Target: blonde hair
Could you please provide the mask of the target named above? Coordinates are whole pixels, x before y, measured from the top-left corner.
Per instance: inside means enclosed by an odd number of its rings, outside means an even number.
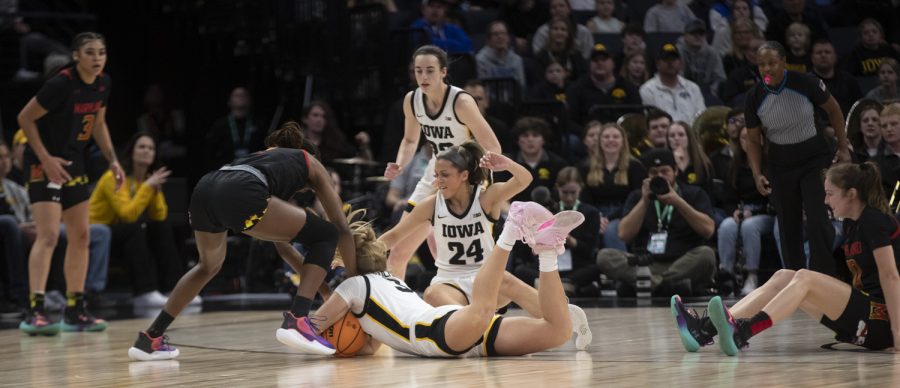
[[[360,209],[351,212],[346,216],[356,249],[356,259],[357,271],[359,275],[364,275],[370,273],[387,271],[387,248],[383,242],[379,241],[370,222],[361,220],[365,215],[365,209]],[[357,221],[353,221],[356,217]]]
[[[629,185],[628,178],[628,167],[631,159],[630,148],[627,134],[624,128],[614,123],[607,123],[602,125],[601,130],[601,136],[606,129],[611,128],[617,129],[622,137],[622,145],[616,165],[617,169],[614,178],[614,184],[625,186]],[[586,180],[588,185],[596,187],[605,183],[605,170],[606,162],[605,157],[600,147],[601,140],[599,138],[596,145],[597,149],[590,157],[590,165]],[[593,126],[595,122],[589,122],[585,128],[589,128]]]
[[[880,118],[885,118],[883,117],[895,115],[896,116],[900,116],[900,107],[896,104],[889,104],[884,106],[880,113]]]

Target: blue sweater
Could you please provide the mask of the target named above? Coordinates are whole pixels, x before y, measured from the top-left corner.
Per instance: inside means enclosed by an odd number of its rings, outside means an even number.
[[[419,19],[413,23],[411,27],[416,28],[422,28],[428,31],[433,44],[451,53],[471,53],[473,49],[471,40],[467,35],[463,29],[456,25],[445,23],[439,26],[434,27],[427,24],[424,19]]]

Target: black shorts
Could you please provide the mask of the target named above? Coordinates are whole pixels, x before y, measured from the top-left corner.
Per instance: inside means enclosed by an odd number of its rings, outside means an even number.
[[[453,310],[436,319],[429,325],[423,325],[417,324],[415,328],[416,338],[429,338],[444,352],[450,355],[458,356],[466,353],[476,346],[480,345],[483,343],[486,349],[486,355],[490,357],[495,356],[500,356],[496,352],[494,345],[496,340],[503,317],[495,315],[485,334],[475,343],[465,350],[453,350],[447,345],[445,337],[445,329],[446,323],[451,315],[458,310]]]
[[[268,206],[268,201],[271,195],[266,185],[255,176],[245,171],[226,171],[218,170],[206,174],[198,183],[194,189],[189,206],[189,221],[193,230],[211,233],[220,233],[231,230],[237,234],[253,228],[263,217]]]
[[[882,350],[893,346],[893,336],[890,325],[888,310],[883,300],[870,296],[857,289],[853,288],[846,308],[837,320],[832,320],[823,315],[821,323],[835,332],[835,339],[841,342],[857,345],[874,350]]]
[[[83,160],[73,160],[71,165],[64,167],[73,179],[65,183],[59,188],[47,187],[50,183],[45,174],[39,162],[26,157],[23,169],[27,173],[26,188],[31,202],[55,202],[61,204],[63,211],[88,200],[92,194],[88,184],[89,180],[85,170]]]

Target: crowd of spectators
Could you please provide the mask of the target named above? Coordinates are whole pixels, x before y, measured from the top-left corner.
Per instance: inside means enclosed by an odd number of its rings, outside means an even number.
[[[654,293],[704,293],[726,274],[746,272],[744,287],[734,292],[747,293],[759,284],[757,273],[765,263],[762,240],[777,230],[768,200],[756,191],[743,149],[747,134],[742,110],[746,92],[759,82],[756,51],[767,39],[781,42],[787,49],[789,69],[813,74],[823,81],[849,120],[855,161],[875,160],[882,168],[886,193],[895,193],[900,171],[900,115],[897,110],[900,32],[883,14],[853,13],[858,38],[851,48],[832,40],[833,2],[788,0],[782,2],[741,0],[704,1],[662,0],[634,18],[628,1],[511,0],[503,2],[446,0],[394,1],[351,1],[383,5],[387,12],[420,12],[422,17],[408,26],[425,29],[432,42],[455,56],[470,56],[475,64],[474,79],[450,80],[472,94],[509,156],[532,172],[534,181],[516,200],[536,200],[551,208],[584,211],[589,221],[570,235],[563,274],[573,296],[599,296],[600,274],[619,283],[620,295],[632,293],[636,265],[650,264]],[[147,281],[130,283],[134,294],[149,304],[159,304],[188,265],[180,239],[173,235],[170,216],[163,188],[169,175],[185,177],[189,163],[199,162],[207,172],[239,156],[263,149],[262,140],[271,124],[255,114],[250,88],[238,87],[222,98],[229,113],[209,124],[202,150],[188,149],[185,113],[169,104],[160,85],[147,86],[143,113],[135,121],[135,135],[121,152],[129,178],[122,192],[113,192],[106,177],[99,177],[91,203],[91,263],[87,291],[101,293],[106,285],[106,265],[120,262]],[[373,190],[377,178],[362,186],[351,174],[378,175],[364,161],[393,159],[389,145],[377,155],[370,148],[370,136],[393,139],[404,130],[389,118],[385,127],[357,133],[344,132],[327,101],[313,101],[297,117],[308,140],[317,146],[323,163],[337,167],[336,182],[345,184],[345,202],[366,196],[365,207],[383,207],[379,214],[385,227],[395,222],[431,153],[424,145],[403,175],[382,190]],[[25,303],[25,260],[34,232],[22,186],[29,173],[20,169],[24,137],[16,137],[10,145],[0,145],[0,245],[5,253],[4,303]],[[498,79],[512,79],[525,102],[555,102],[565,113],[550,118],[537,112],[505,111],[492,100],[491,86]],[[535,262],[528,251],[514,252],[511,270],[533,285]],[[729,108],[714,133],[701,133],[697,118],[713,105]],[[658,223],[671,224],[664,250],[648,250],[657,235]],[[659,196],[648,186],[653,177],[662,177],[671,191]],[[496,17],[482,24],[467,23],[467,16],[480,11]],[[637,126],[621,121],[628,113],[637,115]],[[850,114],[852,105],[865,96],[867,102]],[[354,169],[337,160],[357,159]],[[395,104],[385,110],[388,117],[401,106]],[[12,21],[19,34],[26,31]]]

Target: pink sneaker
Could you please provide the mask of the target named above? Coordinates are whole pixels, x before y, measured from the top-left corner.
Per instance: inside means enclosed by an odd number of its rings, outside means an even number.
[[[534,241],[527,244],[537,253],[549,250],[555,250],[558,254],[562,254],[565,250],[564,246],[566,238],[572,230],[579,226],[584,220],[584,216],[580,212],[574,211],[564,211],[557,214],[549,221],[538,227],[536,232],[533,237]]]
[[[535,235],[534,236],[535,229],[545,228],[552,224],[553,214],[545,208],[534,202],[517,202],[511,204],[504,228],[514,228],[517,233],[519,239],[523,240],[530,245],[534,243]]]

